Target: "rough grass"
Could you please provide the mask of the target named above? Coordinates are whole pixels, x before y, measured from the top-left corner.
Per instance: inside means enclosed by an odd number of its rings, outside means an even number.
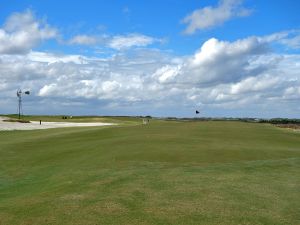
[[[70,128],[28,131],[0,132],[0,224],[164,224],[226,224],[230,225],[239,224],[283,224],[299,224],[300,192],[300,134],[279,129],[270,125],[233,122],[169,122],[152,120],[147,126],[129,126],[106,128]],[[136,121],[128,121],[133,125]]]
[[[142,119],[141,118],[133,117],[126,117],[122,116],[116,117],[107,116],[103,117],[97,116],[71,116],[73,117],[67,116],[67,119],[63,119],[63,115],[49,116],[51,115],[24,115],[23,117],[22,115],[22,120],[31,121],[41,121],[39,120],[50,122],[77,122],[81,123],[84,122],[88,123],[89,122],[95,122],[116,123],[126,125],[141,124]],[[13,120],[17,119],[19,115],[13,114],[9,115],[5,115]]]
[[[30,121],[25,120],[23,120],[19,119],[21,120],[17,119],[6,119],[2,121],[6,122],[10,122],[23,123],[30,123]]]

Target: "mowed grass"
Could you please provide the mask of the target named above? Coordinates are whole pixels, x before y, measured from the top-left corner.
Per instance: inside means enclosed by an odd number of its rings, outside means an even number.
[[[140,123],[141,118],[131,117],[120,116],[118,117],[104,116],[106,117],[96,116],[67,116],[67,120],[62,118],[66,116],[60,115],[53,116],[47,115],[25,115],[21,117],[21,120],[30,121],[40,121],[55,122],[64,122],[85,123],[94,122],[115,123],[125,125],[136,124],[138,121],[139,125]],[[16,114],[12,114],[8,115],[4,115],[12,119],[18,119],[18,115]]]
[[[244,224],[295,225],[300,223],[300,133],[277,128],[270,125],[238,122],[179,122],[152,120],[149,125],[136,125],[137,120],[131,119],[131,126],[78,128],[72,128],[26,131],[0,132],[0,224],[80,224],[84,225],[105,224],[180,224],[184,225],[193,224],[225,225]]]

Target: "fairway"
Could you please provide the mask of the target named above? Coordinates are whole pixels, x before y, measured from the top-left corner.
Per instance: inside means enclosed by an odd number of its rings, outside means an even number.
[[[300,224],[300,133],[265,124],[221,121],[185,122],[153,120],[147,125],[141,125],[141,119],[125,118],[104,118],[104,122],[116,122],[119,126],[107,127],[84,127],[23,131],[0,131],[0,225],[17,224],[85,225],[106,224],[137,225],[141,224],[224,225],[293,225]]]

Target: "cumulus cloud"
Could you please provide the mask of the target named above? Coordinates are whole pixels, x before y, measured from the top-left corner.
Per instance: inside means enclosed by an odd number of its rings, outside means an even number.
[[[57,85],[53,83],[52,84],[46,85],[42,87],[39,91],[38,95],[41,96],[48,96],[52,95],[56,92],[60,90],[57,89]]]
[[[300,56],[296,54],[281,54],[272,52],[270,45],[274,40],[258,37],[250,37],[230,42],[212,38],[203,43],[194,54],[183,57],[175,57],[171,54],[159,50],[136,48],[129,53],[121,51],[109,57],[103,58],[78,55],[68,55],[31,51],[26,56],[14,55],[0,55],[0,88],[2,92],[2,97],[11,98],[15,103],[15,91],[18,87],[31,89],[35,105],[51,105],[51,111],[60,107],[77,107],[76,110],[90,109],[89,113],[97,113],[99,109],[109,112],[122,109],[120,114],[136,114],[136,112],[155,112],[159,115],[175,112],[180,115],[180,110],[190,110],[197,106],[203,106],[206,110],[213,109],[234,109],[247,110],[251,108],[268,106],[272,109],[271,113],[284,106],[292,110],[299,96],[300,81],[298,72],[300,68]],[[282,101],[281,106],[275,105]],[[258,113],[258,108],[254,112]]]
[[[253,77],[249,77],[239,82],[232,85],[231,84],[230,93],[233,94],[240,94],[244,93],[253,92],[264,91],[271,88],[275,88],[277,84],[279,84],[281,80],[280,81],[279,77],[275,77],[268,75],[263,75],[265,76]]]
[[[220,41],[214,38],[212,38],[205,42],[199,50],[192,56],[179,66],[173,67],[166,66],[160,69],[156,72],[156,76],[160,82],[174,82],[185,83],[204,86],[208,86],[223,83],[228,83],[236,81],[248,76],[254,76],[266,69],[271,62],[267,61],[265,62],[256,60],[258,55],[265,54],[269,51],[267,45],[255,37],[251,37],[233,42]]]
[[[164,83],[172,81],[174,81],[176,78],[181,72],[181,65],[176,65],[172,66],[170,65],[166,65],[161,68],[157,69],[157,71],[153,74],[153,78],[157,78],[160,83]]]
[[[28,10],[22,13],[15,13],[10,16],[6,21],[4,25],[0,30],[0,54],[23,54],[29,52],[33,48],[43,41],[49,39],[57,37],[58,33],[56,29],[50,26],[43,21],[36,19],[32,11]]]
[[[194,77],[191,81],[202,83],[220,83],[236,81],[243,77],[249,76],[249,74],[254,74],[256,69],[262,68],[261,65],[256,66],[253,68],[250,67],[250,61],[254,57],[267,51],[264,44],[259,43],[255,37],[236,41],[231,43],[217,40],[213,38],[207,41],[203,44],[201,48],[192,58],[189,63],[187,68]]]
[[[209,6],[195,10],[190,14],[185,17],[182,22],[188,25],[184,32],[186,34],[194,34],[197,30],[201,30],[209,28],[220,25],[229,20],[236,17],[242,17],[249,16],[253,10],[242,7],[241,5],[243,1],[241,0],[220,0],[216,7]]]

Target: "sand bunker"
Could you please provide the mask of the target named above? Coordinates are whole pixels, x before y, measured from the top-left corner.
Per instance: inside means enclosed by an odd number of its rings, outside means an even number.
[[[115,125],[117,124],[109,123],[104,123],[100,122],[94,123],[96,122],[90,123],[84,123],[64,122],[43,122],[43,120],[41,126],[39,121],[32,121],[29,123],[9,122],[5,122],[2,120],[10,119],[5,117],[0,117],[0,131],[19,130],[27,130],[44,129],[55,128],[74,127],[81,127],[100,126],[104,126]]]

